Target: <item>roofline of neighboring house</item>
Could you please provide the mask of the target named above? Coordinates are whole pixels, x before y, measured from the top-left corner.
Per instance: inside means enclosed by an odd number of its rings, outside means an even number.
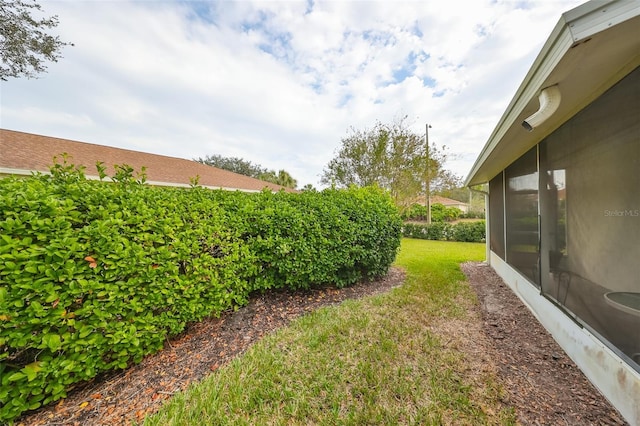
[[[6,175],[25,176],[31,176],[37,173],[47,175],[51,174],[50,172],[46,171],[31,170],[0,167],[0,176]],[[202,185],[198,184],[197,186],[204,188],[216,190],[220,190],[237,191],[251,193],[256,193],[261,191],[255,190],[229,187]],[[189,188],[193,186],[188,184],[155,181],[150,181],[148,180],[144,183],[152,186],[179,187]],[[93,180],[100,180],[108,182],[113,182],[112,178],[107,176],[101,179],[98,175],[85,175],[86,179]]]
[[[193,160],[103,145],[0,128],[0,177],[4,175],[29,176],[35,173],[47,174],[51,166],[51,161],[55,162],[58,155],[65,155],[76,164],[84,168],[85,175],[88,179],[99,180],[97,170],[91,166],[100,162],[110,176],[118,172],[118,164],[124,164],[143,172],[146,178],[145,183],[156,186],[181,187],[194,187],[193,179],[197,179],[197,185],[204,188],[246,192],[251,193],[260,192],[266,189],[272,191],[300,192],[298,190],[223,169],[209,166]],[[112,180],[105,176],[104,181]]]
[[[465,181],[465,186],[477,185],[488,181],[513,161],[538,143],[640,65],[640,2],[621,0],[592,0],[563,14],[547,40],[472,167]],[[522,127],[523,120],[540,108],[538,98],[542,90],[555,85],[559,88],[561,96],[560,104],[554,115],[531,132]]]
[[[454,205],[452,204],[461,205],[469,205],[469,203],[458,200],[452,199],[447,197],[443,197],[436,195],[431,195],[430,198],[431,203],[439,203],[445,205]],[[423,200],[418,200],[414,202],[418,204],[422,203],[425,203],[426,200],[422,199]]]

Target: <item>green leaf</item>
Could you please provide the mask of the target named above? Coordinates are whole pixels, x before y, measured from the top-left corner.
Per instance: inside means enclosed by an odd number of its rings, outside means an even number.
[[[59,335],[55,334],[48,334],[44,336],[43,337],[43,341],[48,348],[53,352],[57,351],[61,346],[62,345],[61,340]]]
[[[89,327],[83,327],[80,329],[79,336],[81,338],[87,337],[90,333],[91,335],[92,329]]]
[[[24,373],[20,372],[15,372],[10,376],[8,377],[8,381],[11,382],[13,382],[21,380],[26,376]]]
[[[55,294],[49,294],[45,300],[46,303],[50,303],[54,302],[54,301],[59,299],[59,295]]]
[[[36,361],[30,364],[29,364],[22,369],[22,372],[26,375],[29,382],[35,379],[37,375],[38,372],[41,371],[41,362]]]

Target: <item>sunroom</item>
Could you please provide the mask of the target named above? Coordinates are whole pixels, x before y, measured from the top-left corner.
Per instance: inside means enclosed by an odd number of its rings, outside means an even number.
[[[488,182],[487,260],[504,280],[519,296],[591,381],[631,424],[640,424],[640,261],[640,3],[628,1],[591,1],[563,14],[478,158],[465,182],[470,186]]]

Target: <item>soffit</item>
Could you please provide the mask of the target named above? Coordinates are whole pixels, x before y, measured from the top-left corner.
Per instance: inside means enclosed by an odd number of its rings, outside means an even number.
[[[467,186],[485,183],[516,159],[538,143],[602,94],[634,69],[640,65],[640,2],[623,2],[609,2],[605,7],[602,2],[590,2],[563,15],[504,114],[478,158],[466,180]],[[539,108],[538,96],[541,90],[554,84],[558,85],[562,96],[560,105],[554,115],[531,132],[524,129],[520,123]]]

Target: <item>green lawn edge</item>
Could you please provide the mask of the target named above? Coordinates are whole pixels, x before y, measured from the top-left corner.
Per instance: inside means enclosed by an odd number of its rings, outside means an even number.
[[[422,425],[459,424],[516,424],[515,413],[501,403],[502,387],[492,370],[469,371],[467,354],[444,341],[446,337],[438,331],[438,324],[476,320],[470,306],[477,302],[460,269],[461,262],[484,260],[485,244],[404,239],[394,265],[405,269],[408,277],[403,285],[387,293],[321,309],[302,317],[257,343],[243,355],[167,402],[159,412],[145,419],[143,425],[310,425],[411,424]]]

